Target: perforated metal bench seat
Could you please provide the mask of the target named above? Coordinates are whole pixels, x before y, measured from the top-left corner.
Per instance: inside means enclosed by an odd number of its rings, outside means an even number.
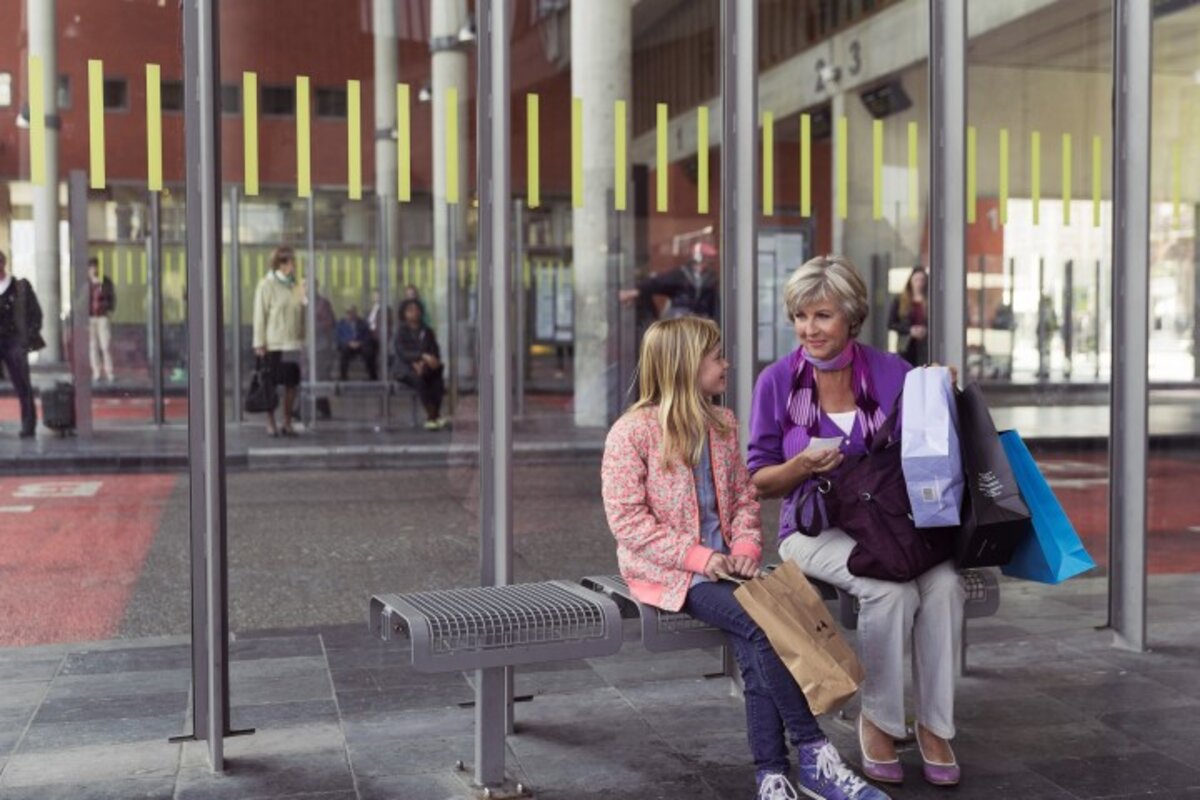
[[[632,595],[624,579],[618,575],[591,576],[580,579],[583,586],[610,598],[620,607],[625,618],[639,620],[643,645],[648,651],[657,653],[699,648],[724,646],[725,641],[723,632],[682,612],[669,612],[638,602]]]
[[[370,600],[369,623],[372,633],[388,641],[406,637],[411,643],[412,666],[420,672],[450,672],[606,656],[618,652],[622,642],[621,611],[612,599],[564,580],[496,587],[479,587],[400,594],[378,594]]]

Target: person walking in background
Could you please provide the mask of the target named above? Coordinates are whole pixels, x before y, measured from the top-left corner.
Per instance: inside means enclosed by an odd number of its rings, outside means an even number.
[[[253,320],[253,348],[262,364],[265,378],[275,387],[283,386],[283,428],[277,427],[274,409],[267,412],[267,431],[269,436],[296,436],[292,424],[297,388],[300,382],[300,369],[294,358],[304,345],[304,292],[295,279],[295,263],[293,249],[286,247],[277,247],[271,255],[270,270],[259,283],[255,292]]]
[[[900,784],[904,775],[896,750],[896,740],[906,739],[905,692],[905,651],[912,650],[917,719],[916,734],[927,782],[945,786],[958,784],[961,773],[949,741],[955,736],[954,709],[955,673],[965,594],[952,560],[943,560],[908,582],[889,581],[853,574],[848,562],[857,542],[825,515],[824,504],[813,497],[800,508],[800,498],[830,475],[835,479],[844,458],[865,455],[899,405],[905,377],[911,366],[900,358],[856,341],[869,309],[868,289],[854,265],[842,255],[812,258],[791,274],[784,288],[785,307],[799,346],[763,370],[754,388],[747,462],[761,497],[783,497],[779,517],[780,555],[796,562],[806,574],[840,588],[859,600],[858,647],[865,672],[858,726],[864,773],[873,780]],[[809,449],[814,439],[840,439],[837,447]],[[799,529],[802,522],[819,533],[810,536]]]
[[[710,243],[696,242],[693,246],[688,261],[673,269],[646,277],[638,283],[637,288],[619,291],[619,300],[627,306],[638,302],[647,303],[655,295],[667,297],[669,303],[663,313],[664,318],[691,315],[714,319],[718,317],[718,280],[714,260],[717,251]]]
[[[441,406],[444,396],[444,366],[440,357],[440,350],[434,331],[421,321],[421,306],[418,300],[407,299],[401,302],[399,310],[400,323],[394,337],[394,353],[398,370],[396,379],[416,390],[427,415],[424,428],[434,431],[444,429],[448,423],[441,415]]]
[[[889,329],[898,333],[899,337],[897,351],[910,365],[917,366],[925,364],[929,358],[928,329],[928,275],[923,267],[918,266],[913,268],[903,291],[892,301],[888,321]]]
[[[100,381],[102,372],[105,380],[111,384],[114,380],[113,363],[111,353],[111,313],[115,310],[116,300],[113,282],[107,275],[103,276],[99,275],[99,263],[97,257],[90,257],[87,262],[89,283],[89,348],[93,383]]]
[[[35,292],[27,280],[13,276],[9,270],[6,254],[0,250],[0,359],[18,397],[21,419],[20,438],[35,437],[37,417],[28,362],[28,353],[43,348],[46,344],[41,334],[42,311]]]
[[[351,360],[359,356],[363,359],[369,379],[373,381],[378,379],[375,343],[365,320],[360,317],[355,306],[350,306],[347,310],[345,317],[337,322],[337,345],[339,352],[339,380],[344,381],[348,380],[348,371]]]
[[[617,542],[617,557],[622,576],[637,600],[670,612],[682,611],[725,632],[743,676],[747,735],[755,766],[758,800],[795,800],[799,796],[787,775],[790,767],[785,735],[789,733],[799,760],[798,784],[805,797],[844,800],[886,800],[887,796],[848,769],[814,717],[802,691],[762,630],[734,598],[735,585],[720,575],[754,577],[760,569],[762,550],[759,503],[737,443],[737,421],[730,410],[713,405],[711,397],[725,393],[728,364],[722,355],[720,331],[715,322],[691,316],[654,322],[643,337],[639,361],[640,397],[613,426],[606,439],[601,468],[603,502],[609,526]]]

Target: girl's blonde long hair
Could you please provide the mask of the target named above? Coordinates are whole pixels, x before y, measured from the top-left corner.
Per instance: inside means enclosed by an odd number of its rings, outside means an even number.
[[[656,406],[658,419],[663,432],[662,458],[668,467],[679,461],[693,467],[700,462],[708,428],[712,427],[722,434],[728,433],[728,428],[709,399],[702,395],[698,382],[700,366],[705,355],[719,347],[721,340],[719,327],[711,320],[691,316],[657,321],[648,328],[642,340],[639,362],[640,395],[629,411]]]

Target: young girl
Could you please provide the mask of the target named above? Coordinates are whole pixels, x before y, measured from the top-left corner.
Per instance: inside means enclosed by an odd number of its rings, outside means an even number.
[[[806,797],[842,800],[887,800],[887,796],[849,770],[817,724],[801,690],[762,632],[733,596],[734,583],[717,579],[721,573],[750,577],[758,572],[761,556],[759,505],[737,442],[735,418],[729,410],[712,405],[711,398],[725,391],[727,363],[721,354],[719,329],[713,321],[694,317],[657,321],[647,331],[642,342],[639,372],[641,397],[608,433],[602,465],[603,498],[608,521],[617,542],[620,570],[635,598],[668,611],[682,611],[725,631],[742,672],[750,749],[755,762],[759,800],[795,800],[799,796],[787,776],[789,765],[784,726],[799,754],[798,788]]]

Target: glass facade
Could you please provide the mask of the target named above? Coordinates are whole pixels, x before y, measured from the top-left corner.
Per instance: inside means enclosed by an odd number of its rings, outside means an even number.
[[[259,706],[285,700],[301,714],[333,701],[299,661],[295,683],[268,681],[236,657],[259,646],[304,650],[298,630],[344,628],[327,652],[343,706],[366,711],[388,701],[378,654],[354,641],[370,594],[478,585],[483,520],[481,391],[494,376],[481,314],[479,149],[479,37],[484,35],[476,2],[228,2],[220,5],[220,160],[224,375],[198,375],[187,348],[201,330],[188,319],[184,69],[180,4],[149,0],[0,3],[0,251],[42,299],[46,347],[30,356],[39,423],[34,439],[18,439],[21,409],[10,367],[0,387],[0,549],[4,549],[0,648],[168,636],[169,691],[187,692],[192,570],[187,391],[199,377],[221,384],[225,427],[227,480],[229,625],[236,645],[230,692],[234,727],[270,727]],[[757,0],[757,174],[753,195],[756,280],[746,281],[721,240],[730,197],[722,170],[729,2],[512,0],[507,25],[512,192],[503,209],[513,247],[512,311],[514,582],[615,573],[616,558],[600,498],[599,465],[606,430],[636,396],[637,344],[652,320],[688,312],[723,319],[722,288],[754,292],[754,373],[796,347],[781,297],[788,274],[813,254],[846,253],[867,277],[872,303],[861,341],[920,359],[919,338],[896,320],[913,268],[931,266],[929,4],[920,0]],[[998,428],[1021,432],[1099,566],[1045,624],[1067,632],[1104,623],[1109,597],[1110,385],[1121,348],[1148,346],[1151,387],[1148,532],[1152,614],[1184,614],[1162,575],[1194,573],[1200,507],[1186,489],[1197,468],[1198,396],[1195,163],[1196,7],[1164,2],[1155,20],[1148,340],[1113,342],[1113,3],[967,1],[966,264],[966,314],[964,379],[982,383]],[[270,358],[281,401],[273,419],[245,407],[252,376]],[[74,386],[75,436],[48,428],[57,385]],[[285,294],[295,320],[283,335],[270,334],[265,295]],[[184,731],[179,714],[153,718],[165,735]],[[443,695],[467,700],[471,687],[456,677]],[[287,247],[296,271],[273,270]],[[764,531],[779,510],[764,503]],[[1034,602],[1013,588],[1004,602]]]

